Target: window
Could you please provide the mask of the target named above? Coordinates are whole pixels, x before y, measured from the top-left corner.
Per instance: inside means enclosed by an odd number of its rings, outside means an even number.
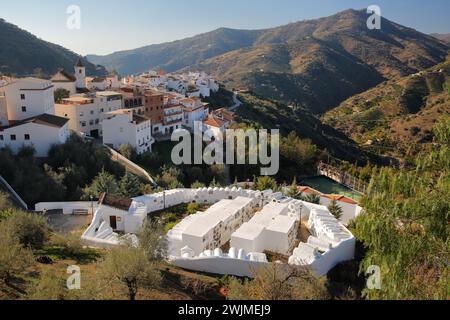
[[[21,100],[25,100],[25,94],[21,94],[21,96],[20,94]]]
[[[94,120],[90,120],[89,123],[91,126],[94,125]]]
[[[82,127],[86,127],[86,122],[84,121],[81,122]]]
[[[24,139],[26,140],[30,140],[30,135],[28,134],[24,134]]]
[[[103,107],[102,109],[101,107],[100,112],[103,113],[104,111]]]
[[[99,119],[96,119],[95,122],[95,124],[99,124]]]
[[[82,113],[81,111],[79,115],[81,116],[79,117],[81,117],[85,116],[84,115],[83,111]]]
[[[22,112],[27,112],[27,110],[26,106],[22,106],[22,108],[21,106]]]
[[[4,139],[3,135],[0,135],[0,141],[3,141]]]
[[[10,137],[11,141],[16,141],[16,135],[11,135]]]
[[[94,115],[94,111],[92,109],[90,112],[91,115]]]

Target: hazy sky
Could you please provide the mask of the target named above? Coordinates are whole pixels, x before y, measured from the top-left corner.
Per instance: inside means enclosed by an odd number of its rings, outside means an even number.
[[[327,16],[349,8],[361,9],[373,4],[380,5],[384,17],[426,33],[450,33],[450,0],[359,0],[196,0],[56,0],[15,0],[1,3],[0,17],[32,33],[45,40],[59,44],[81,54],[105,54],[127,49],[131,49],[150,44],[171,41],[206,32],[222,27],[253,29],[272,27],[296,21]],[[65,26],[68,16],[66,12],[68,5],[78,5],[81,9],[81,30],[70,30]]]

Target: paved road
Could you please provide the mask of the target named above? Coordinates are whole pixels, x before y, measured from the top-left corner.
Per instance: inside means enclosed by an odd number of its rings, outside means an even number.
[[[232,112],[236,112],[234,111],[242,105],[242,103],[238,98],[238,94],[239,93],[235,92],[233,94],[233,99],[234,105],[228,109]]]

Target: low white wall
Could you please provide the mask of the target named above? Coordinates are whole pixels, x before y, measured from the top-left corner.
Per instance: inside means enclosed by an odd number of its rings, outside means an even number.
[[[349,261],[354,259],[354,256],[356,240],[354,237],[347,240],[343,241],[338,245],[332,249],[324,253],[321,258],[312,263],[310,266],[314,272],[317,277],[325,276],[328,272],[341,262]]]
[[[182,258],[170,261],[174,265],[184,269],[207,273],[223,275],[232,275],[240,277],[252,277],[254,271],[258,270],[260,268],[268,266],[268,262],[260,262],[223,257],[205,257],[203,258],[196,258],[186,259]]]
[[[92,205],[95,212],[98,208],[98,202],[96,201],[92,202],[88,201],[81,201],[79,202],[43,202],[35,204],[35,211],[42,212],[46,210],[62,210],[64,214],[73,214],[73,210],[88,210],[89,214],[93,214],[92,209]]]

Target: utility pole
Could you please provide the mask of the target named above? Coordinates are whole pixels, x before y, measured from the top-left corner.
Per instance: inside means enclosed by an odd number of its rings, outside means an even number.
[[[94,215],[94,206],[93,202],[94,196],[92,195],[90,195],[91,205],[91,214]]]

